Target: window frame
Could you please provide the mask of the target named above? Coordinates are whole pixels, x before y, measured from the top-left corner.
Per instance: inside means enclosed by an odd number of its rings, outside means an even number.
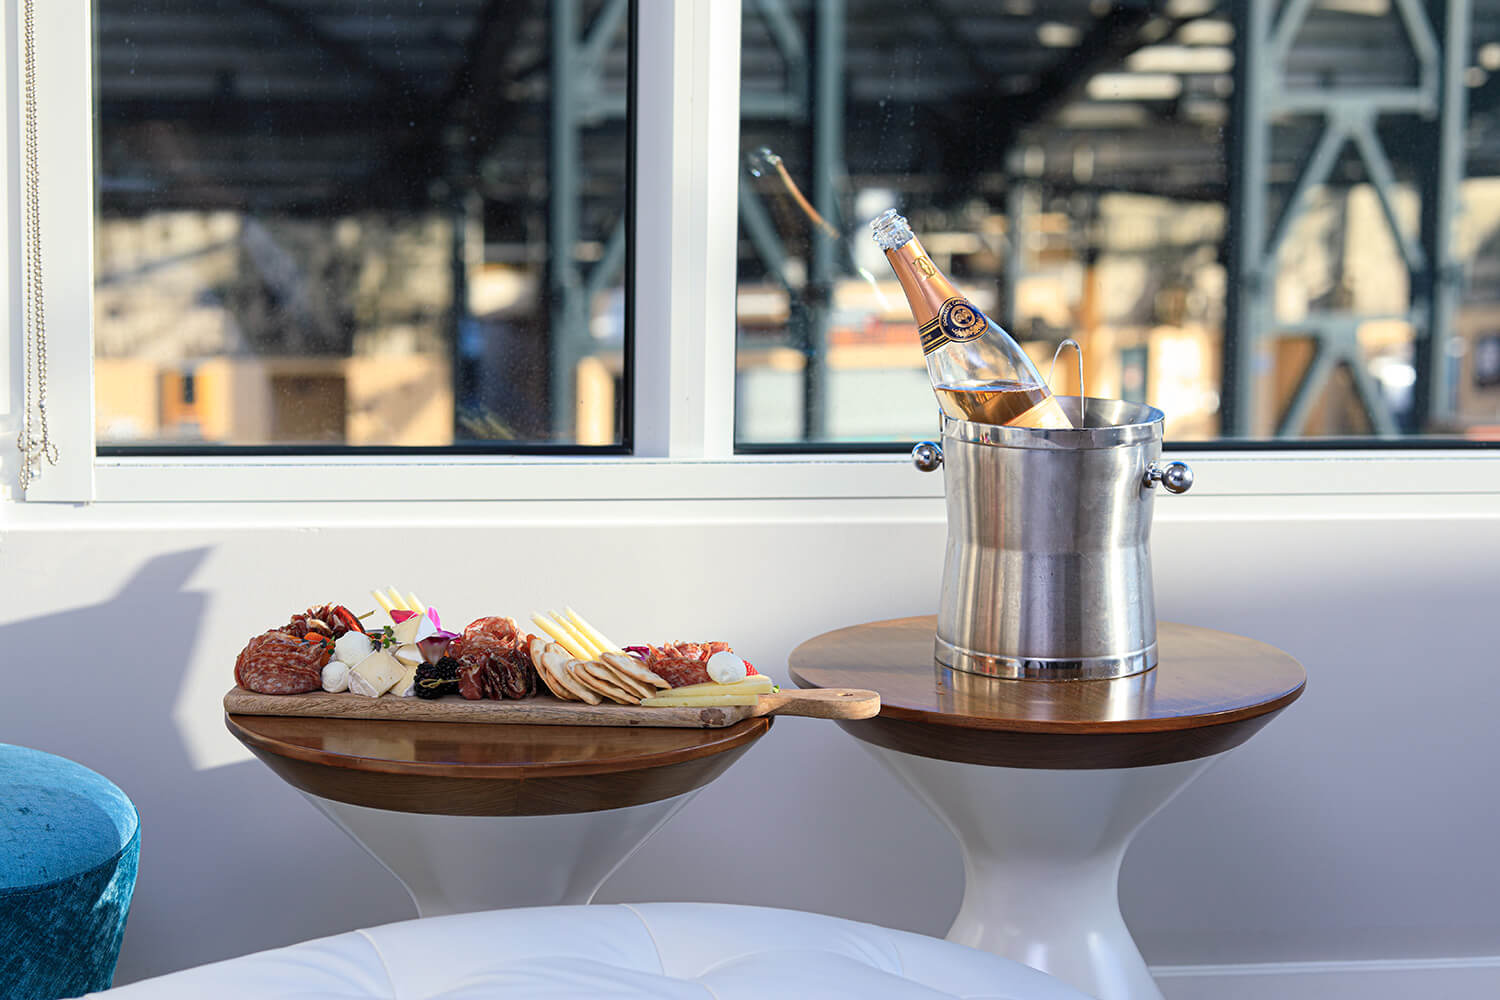
[[[93,349],[93,167],[92,6],[89,2],[38,5],[36,29],[45,295],[50,342],[48,419],[61,457],[32,485],[25,500],[70,503],[452,500],[938,498],[943,477],[918,475],[900,454],[735,454],[735,320],[741,3],[736,1],[636,0],[633,213],[637,252],[633,252],[635,345],[633,401],[634,453],[628,456],[371,455],[299,456],[97,456],[94,434]],[[1391,450],[1275,448],[1275,442],[1255,442],[1245,449],[1217,441],[1208,447],[1172,449],[1197,469],[1195,496],[1247,497],[1500,494],[1500,454],[1493,449],[1415,445]],[[0,82],[10,123],[0,163],[10,194],[2,207],[9,237],[5,245],[12,331],[20,328],[20,150],[13,147],[22,120],[19,59]],[[10,337],[10,412],[18,417],[21,378],[19,332]],[[18,9],[7,51],[21,51]],[[19,498],[13,459],[5,466],[11,496]]]

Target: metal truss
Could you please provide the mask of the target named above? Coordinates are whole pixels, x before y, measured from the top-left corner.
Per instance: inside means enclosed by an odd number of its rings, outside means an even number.
[[[812,40],[816,58],[809,59],[809,46],[783,0],[746,0],[762,20],[787,69],[784,90],[747,92],[741,98],[743,116],[766,117],[808,122],[811,151],[810,203],[824,219],[840,219],[838,181],[846,175],[843,140],[845,123],[844,93],[845,0],[821,0],[813,6]],[[748,184],[739,187],[740,222],[763,265],[789,297],[789,335],[804,357],[802,415],[803,439],[819,440],[827,434],[827,337],[832,311],[833,292],[847,249],[832,237],[817,232],[812,238],[805,286],[795,288],[787,276],[787,252],[764,203]]]
[[[1453,256],[1452,227],[1463,170],[1464,63],[1468,50],[1469,0],[1392,0],[1416,61],[1417,81],[1405,87],[1284,86],[1286,61],[1313,0],[1288,0],[1277,18],[1273,4],[1254,0],[1235,0],[1235,104],[1230,145],[1229,305],[1226,326],[1222,404],[1224,437],[1246,437],[1254,431],[1253,388],[1255,358],[1267,342],[1286,335],[1312,336],[1316,350],[1275,430],[1278,437],[1301,434],[1313,405],[1340,366],[1349,371],[1361,405],[1377,435],[1395,435],[1399,429],[1368,371],[1356,334],[1361,323],[1378,317],[1319,310],[1293,324],[1277,325],[1272,300],[1278,253],[1292,227],[1305,212],[1312,188],[1328,183],[1344,149],[1352,146],[1378,199],[1411,280],[1412,295],[1406,319],[1417,332],[1417,428],[1452,412],[1452,397],[1446,345],[1460,293],[1461,271]],[[1268,215],[1272,120],[1311,114],[1322,118],[1319,135],[1275,220]],[[1418,234],[1408,233],[1395,212],[1396,172],[1376,124],[1406,123],[1419,134],[1406,158],[1422,182],[1422,222]]]
[[[605,55],[628,20],[629,0],[608,0],[586,28],[580,28],[579,0],[552,0],[550,6],[550,139],[548,153],[548,238],[547,283],[550,320],[550,397],[553,435],[567,440],[573,434],[576,420],[576,370],[578,362],[593,350],[589,326],[592,300],[619,277],[625,257],[626,231],[623,214],[612,230],[601,258],[586,268],[575,253],[581,219],[580,134],[587,122],[625,114],[624,102],[606,95],[601,83]]]

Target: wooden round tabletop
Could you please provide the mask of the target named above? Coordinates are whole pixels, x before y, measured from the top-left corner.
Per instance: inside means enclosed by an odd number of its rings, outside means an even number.
[[[869,743],[922,756],[977,764],[1058,769],[1133,767],[1196,759],[1237,747],[1303,693],[1306,677],[1302,666],[1284,651],[1252,639],[1200,627],[1164,622],[1158,625],[1159,665],[1143,674],[1111,680],[1040,681],[992,678],[944,668],[934,662],[935,615],[869,623],[831,631],[802,643],[790,656],[790,677],[802,687],[861,687],[878,691],[883,705],[878,718],[838,723],[851,734]]]
[[[415,722],[246,715],[225,715],[227,729],[277,774],[299,790],[328,799],[386,810],[452,815],[536,815],[585,812],[644,804],[692,791],[710,783],[771,727],[769,716],[714,729]]]

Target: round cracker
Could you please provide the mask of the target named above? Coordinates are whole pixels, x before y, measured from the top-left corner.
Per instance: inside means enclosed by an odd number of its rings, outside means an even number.
[[[548,649],[544,651],[543,658],[544,665],[558,682],[574,695],[576,700],[581,700],[590,705],[598,705],[601,700],[599,696],[594,690],[572,674],[568,667],[573,658],[565,648],[556,643],[549,643]]]
[[[668,682],[649,669],[639,660],[627,653],[621,652],[607,651],[601,654],[601,660],[607,665],[641,683],[665,690],[671,687]]]
[[[572,659],[567,663],[568,677],[577,685],[583,686],[613,702],[624,704],[638,704],[640,700],[612,683],[606,682],[593,676],[585,667],[586,660]]]
[[[547,668],[544,661],[544,653],[548,643],[546,639],[538,636],[532,636],[528,645],[528,651],[537,674],[551,693],[560,700],[567,701],[573,701],[580,700],[569,689],[558,682]]]
[[[599,661],[582,661],[581,670],[589,675],[589,677],[618,690],[631,698],[630,704],[638,704],[641,699],[654,693],[654,689],[648,691],[643,686],[624,675],[616,673],[611,667]]]

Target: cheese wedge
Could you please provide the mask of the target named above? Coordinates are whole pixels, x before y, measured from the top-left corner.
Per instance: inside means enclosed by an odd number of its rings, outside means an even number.
[[[673,688],[660,693],[664,696],[683,697],[696,697],[723,694],[756,694],[771,693],[775,685],[767,675],[752,675],[740,681],[729,684],[710,682]]]
[[[351,692],[369,697],[378,697],[393,687],[402,677],[407,670],[390,652],[380,651],[371,654],[363,659],[348,672],[348,687]]]
[[[684,697],[666,694],[642,700],[639,704],[643,707],[683,707],[687,708],[706,707],[729,707],[742,706],[753,707],[758,703],[759,695],[752,693],[744,694],[723,694],[694,697]]]
[[[408,645],[416,642],[416,636],[424,620],[422,615],[415,615],[393,626],[393,633],[398,645]]]
[[[397,647],[391,651],[395,658],[405,666],[414,668],[424,662],[425,658],[418,644],[407,644]]]
[[[402,675],[390,689],[389,694],[401,697],[414,697],[416,692],[415,683],[415,676],[419,663],[408,664]]]

